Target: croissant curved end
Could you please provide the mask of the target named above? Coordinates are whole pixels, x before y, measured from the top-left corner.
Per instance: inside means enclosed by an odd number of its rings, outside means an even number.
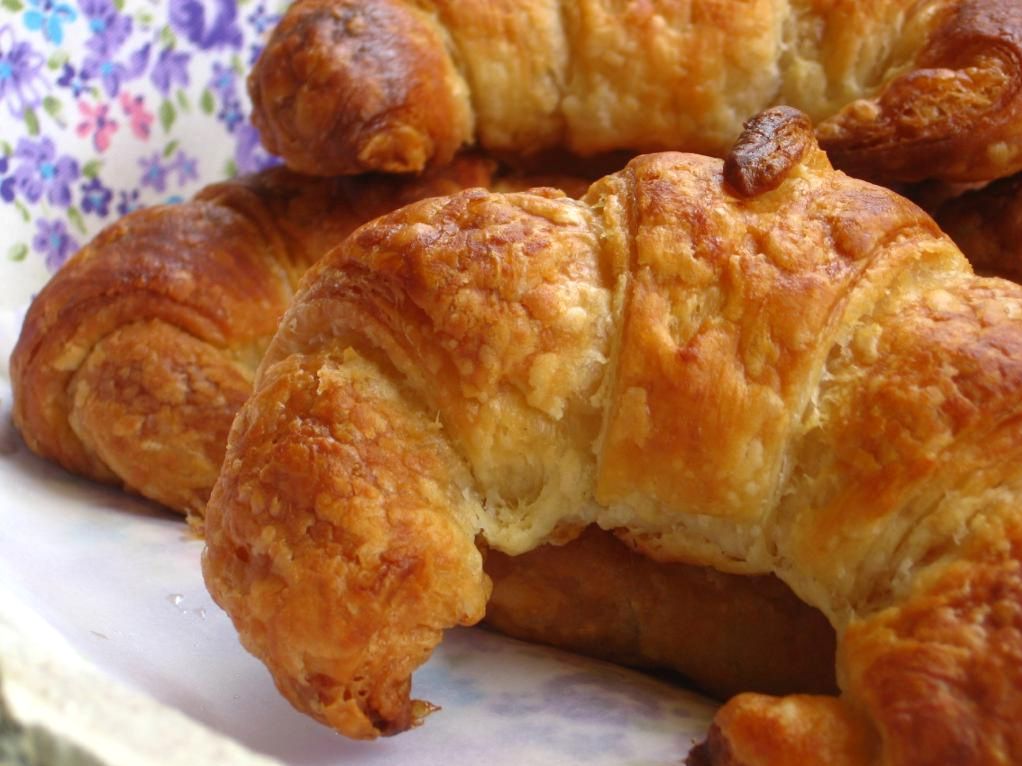
[[[471,112],[467,104],[466,88],[428,16],[408,5],[390,0],[357,3],[332,0],[305,0],[292,7],[274,32],[249,76],[248,84],[253,103],[253,120],[268,151],[282,156],[290,167],[311,175],[339,175],[369,171],[414,172],[435,165],[443,165],[472,137]]]
[[[365,738],[396,733],[414,724],[416,707],[409,697],[411,671],[426,660],[446,627],[480,621],[490,589],[474,539],[469,478],[444,441],[435,420],[407,405],[371,362],[350,351],[332,359],[327,354],[291,357],[267,370],[260,387],[234,423],[223,474],[214,489],[207,514],[203,570],[212,594],[234,619],[245,646],[267,663],[281,691],[294,705],[351,737]]]
[[[290,292],[252,267],[263,251],[258,229],[234,211],[194,200],[185,204],[137,210],[103,231],[58,271],[32,302],[11,358],[14,421],[32,450],[74,472],[106,482],[122,482],[135,491],[180,509],[199,510],[222,456],[222,439],[250,384],[254,366],[246,366],[245,351],[264,345]],[[138,460],[139,449],[149,450],[150,461]],[[165,440],[164,429],[181,438]]]
[[[1022,134],[1018,127],[1022,118],[1022,6],[1013,0],[962,0],[945,12],[945,19],[917,57],[915,67],[887,82],[875,97],[858,99],[818,124],[817,135],[836,166],[853,175],[889,183],[918,181],[936,177],[949,182],[987,181],[1022,171]]]

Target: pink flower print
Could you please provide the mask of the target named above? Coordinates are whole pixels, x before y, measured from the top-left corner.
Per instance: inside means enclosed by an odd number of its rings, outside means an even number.
[[[137,138],[145,140],[149,138],[151,125],[155,116],[150,112],[146,111],[142,94],[134,97],[123,91],[120,96],[120,102],[125,115],[129,118],[131,130]]]
[[[103,152],[109,147],[111,137],[118,127],[118,123],[107,116],[109,109],[109,103],[98,104],[94,107],[85,101],[79,101],[79,110],[84,119],[77,126],[76,131],[79,136],[84,137],[92,134],[93,144],[98,151]]]

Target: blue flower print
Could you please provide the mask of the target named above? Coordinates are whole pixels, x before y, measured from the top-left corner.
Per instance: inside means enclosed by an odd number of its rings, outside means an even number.
[[[77,70],[69,63],[65,63],[60,76],[57,80],[57,85],[69,89],[75,98],[81,95],[88,87],[88,79],[83,72]]]
[[[143,170],[139,185],[143,187],[149,187],[158,192],[165,192],[168,169],[162,164],[160,154],[157,152],[146,158],[139,158],[139,164]]]
[[[112,190],[103,185],[97,176],[80,186],[81,196],[81,208],[83,212],[92,213],[100,217],[106,217],[109,212],[109,207],[113,197]]]
[[[53,220],[37,219],[37,232],[32,242],[33,249],[44,256],[46,265],[52,270],[59,268],[79,247],[78,243],[70,236],[63,221],[58,219]]]
[[[113,56],[132,33],[132,20],[130,16],[119,14],[111,0],[81,0],[79,6],[88,21],[91,36],[85,45],[97,56],[101,58]]]
[[[177,180],[178,186],[183,186],[189,182],[198,180],[199,176],[198,169],[198,159],[187,155],[179,149],[175,156],[166,168],[170,171],[174,171],[177,175]]]
[[[279,13],[268,13],[264,3],[259,3],[253,12],[246,17],[248,22],[256,32],[257,34],[262,35],[277,24],[282,17]]]
[[[90,79],[99,78],[107,95],[112,98],[117,96],[123,84],[138,77],[144,72],[148,62],[151,44],[148,43],[131,55],[127,63],[116,61],[100,56],[89,56],[85,61],[82,68],[83,75]]]
[[[168,96],[170,91],[175,84],[183,88],[187,86],[189,82],[188,68],[189,56],[186,52],[176,52],[171,48],[165,48],[159,55],[150,73],[150,79],[164,97]]]
[[[139,200],[140,194],[138,189],[122,190],[119,193],[119,201],[116,207],[116,210],[119,216],[124,216],[140,207]]]
[[[14,157],[21,161],[13,176],[17,192],[31,202],[37,202],[45,193],[48,201],[52,204],[66,207],[71,201],[70,184],[80,176],[77,162],[69,156],[57,157],[53,140],[47,136],[36,142],[24,137],[20,139],[14,153]]]
[[[229,66],[224,65],[219,62],[213,62],[212,75],[207,86],[223,100],[229,98],[236,97],[236,72]]]
[[[0,104],[6,103],[11,116],[20,118],[27,109],[33,108],[41,102],[46,86],[46,81],[41,73],[45,63],[44,56],[31,48],[28,43],[16,41],[10,25],[0,26]]]
[[[26,27],[33,31],[42,30],[45,38],[50,42],[59,45],[63,40],[63,32],[62,25],[73,21],[78,17],[73,8],[69,5],[51,0],[28,0],[30,7],[24,14],[23,19]]]
[[[223,47],[241,48],[243,40],[242,33],[237,21],[237,9],[236,0],[177,0],[168,4],[170,25],[190,42],[204,50]]]
[[[239,124],[245,120],[240,101],[235,97],[231,97],[223,100],[221,108],[217,115],[217,119],[223,122],[229,132],[233,133]]]

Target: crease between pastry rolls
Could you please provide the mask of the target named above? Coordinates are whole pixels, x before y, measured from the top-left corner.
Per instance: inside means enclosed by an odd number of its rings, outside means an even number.
[[[479,620],[490,590],[474,540],[515,555],[595,522],[656,560],[706,564],[726,572],[775,573],[837,628],[839,698],[738,695],[722,708],[702,757],[718,762],[785,764],[816,747],[819,731],[833,734],[818,763],[996,763],[1022,758],[1015,722],[1022,708],[1018,469],[1022,374],[1022,290],[1011,282],[975,277],[961,253],[923,212],[900,196],[833,171],[802,116],[783,109],[752,121],[741,153],[721,160],[673,153],[645,156],[593,185],[580,202],[548,192],[501,195],[472,191],[414,204],[361,228],[310,272],[268,350],[252,397],[238,415],[208,511],[204,573],[209,589],[292,704],[352,737],[387,735],[414,723],[409,676],[450,626]],[[771,135],[793,123],[804,128],[787,133],[783,161],[742,191],[728,184],[746,158],[774,158]]]
[[[502,0],[495,2],[380,0],[301,0],[289,7],[248,79],[256,124],[266,148],[303,172],[329,174],[380,170],[402,172],[446,163],[464,144],[519,157],[558,147],[586,156],[612,151],[682,150],[723,156],[740,132],[743,120],[774,104],[787,104],[808,113],[835,165],[851,174],[887,183],[934,179],[981,182],[1022,170],[1022,8],[1012,0],[827,0],[812,2],[686,0],[622,3],[605,0]]]
[[[1022,174],[1017,174],[949,199],[935,207],[934,217],[945,231],[955,240],[978,272],[1001,276],[1017,281],[1022,280]]]

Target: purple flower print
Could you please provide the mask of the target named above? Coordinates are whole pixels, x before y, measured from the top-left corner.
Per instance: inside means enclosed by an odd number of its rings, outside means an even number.
[[[76,98],[88,88],[87,79],[82,72],[78,71],[70,63],[65,63],[60,76],[57,81],[57,84],[62,87],[69,88],[74,98]]]
[[[242,34],[237,22],[237,13],[236,0],[177,0],[169,4],[169,18],[171,26],[195,45],[205,50],[214,48],[227,47],[240,48],[242,44]]]
[[[160,193],[165,192],[168,170],[169,169],[162,164],[159,152],[153,154],[148,158],[139,158],[139,164],[143,171],[139,184],[142,187],[149,187]]]
[[[261,35],[278,23],[281,18],[281,14],[267,12],[264,3],[259,3],[253,12],[247,16],[247,20],[257,34]]]
[[[28,0],[30,8],[26,10],[23,19],[26,27],[33,31],[42,30],[45,38],[50,42],[59,45],[63,40],[62,24],[74,21],[78,16],[73,8],[67,4],[50,0]]]
[[[244,122],[235,133],[236,142],[234,158],[235,164],[239,173],[244,174],[257,172],[266,168],[279,164],[280,160],[266,153],[261,146],[258,132],[250,123]]]
[[[166,97],[175,83],[181,87],[186,87],[189,82],[188,69],[189,55],[184,52],[176,52],[170,48],[165,48],[159,55],[150,73],[150,78],[159,91]]]
[[[80,186],[81,198],[81,208],[83,212],[95,214],[100,217],[104,217],[108,215],[110,202],[113,196],[113,191],[103,185],[99,178],[95,177]]]
[[[238,125],[244,121],[244,116],[242,112],[241,103],[237,98],[232,96],[223,100],[220,110],[217,115],[217,119],[223,122],[229,132],[233,133]]]
[[[145,110],[143,95],[133,97],[123,91],[120,96],[120,101],[124,114],[129,118],[131,131],[137,138],[145,140],[149,138],[151,125],[154,119],[153,114]]]
[[[256,64],[264,48],[263,44],[251,44],[249,47],[249,55],[247,64],[250,69]]]
[[[197,158],[188,156],[184,151],[178,150],[174,157],[168,165],[167,169],[176,173],[178,186],[183,186],[189,182],[198,180],[199,176],[198,169],[198,162]]]
[[[209,81],[208,87],[222,99],[232,98],[236,98],[236,72],[229,66],[222,65],[220,62],[213,62],[212,75]]]
[[[51,138],[45,137],[38,141],[25,138],[20,139],[13,155],[20,162],[13,176],[16,191],[30,202],[37,202],[45,193],[47,200],[52,204],[62,206],[70,204],[71,197],[70,184],[80,176],[77,162],[69,156],[56,157],[56,148]]]
[[[254,10],[246,18],[249,25],[259,37],[259,41],[249,45],[249,56],[247,64],[251,67],[256,63],[264,48],[264,37],[267,31],[276,26],[282,17],[281,13],[271,13],[267,11],[264,3],[259,3]]]
[[[126,82],[136,78],[143,73],[148,63],[151,44],[147,43],[142,48],[130,55],[128,62],[124,63],[100,56],[88,56],[82,66],[83,75],[90,79],[96,77],[100,79],[104,89],[109,97],[116,97],[122,85]]]
[[[132,190],[121,190],[119,193],[119,201],[116,207],[117,213],[122,217],[139,208],[139,192],[137,188]]]
[[[5,178],[0,178],[0,199],[8,203],[12,202],[14,198],[15,187],[15,178],[13,176]],[[9,158],[5,155],[0,155],[0,175],[5,174],[9,168]]]
[[[76,127],[77,134],[82,137],[92,135],[94,147],[101,152],[105,151],[109,146],[111,138],[119,125],[116,121],[108,117],[109,104],[104,103],[93,106],[83,100],[79,102],[78,107],[83,119]]]
[[[227,127],[228,131],[233,133],[238,125],[244,121],[241,104],[237,94],[236,72],[230,67],[214,62],[208,86],[211,91],[215,93],[221,104],[217,117]]]
[[[130,35],[132,30],[132,20],[130,16],[119,14],[111,0],[80,0],[79,7],[87,19],[91,35],[86,45],[99,59],[108,58],[117,52]]]
[[[52,271],[63,265],[67,258],[78,249],[78,244],[69,234],[63,221],[37,219],[37,232],[32,242],[33,249],[45,256],[45,263]]]
[[[10,26],[6,25],[0,28],[0,103],[6,103],[11,116],[19,118],[23,115],[26,109],[33,108],[41,102],[42,94],[46,87],[46,82],[41,73],[45,62],[44,56],[33,50],[29,44],[17,41]]]

